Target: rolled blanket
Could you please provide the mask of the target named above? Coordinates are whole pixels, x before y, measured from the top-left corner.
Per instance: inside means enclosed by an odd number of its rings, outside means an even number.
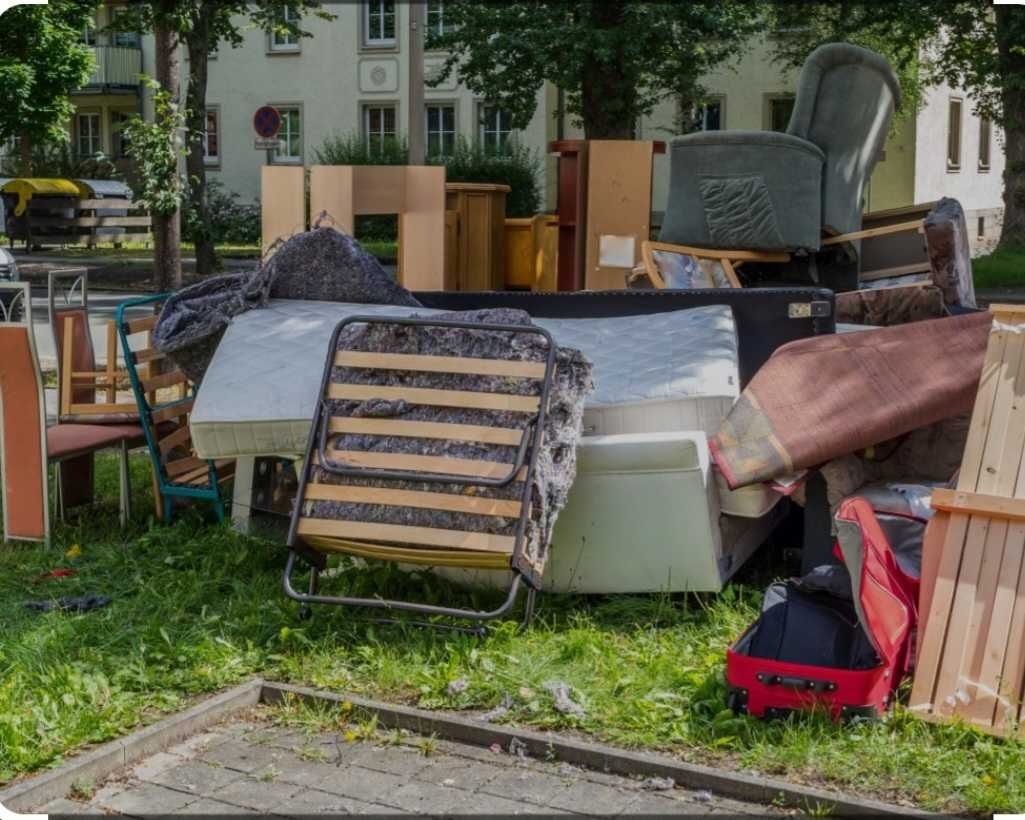
[[[576,446],[581,434],[585,398],[593,391],[592,366],[580,351],[559,346],[547,415],[532,481],[532,508],[525,539],[525,571],[543,572],[548,541],[557,516],[565,504],[576,470]],[[544,362],[549,348],[541,335],[530,333],[508,333],[490,330],[390,324],[353,324],[340,334],[337,350],[403,353]],[[410,507],[314,500],[312,514],[319,518],[467,530],[506,536],[514,535],[519,519]],[[538,381],[497,376],[340,367],[332,369],[331,382],[535,395],[540,391]],[[523,413],[422,405],[378,398],[366,400],[332,400],[327,403],[332,414],[353,417],[372,417],[522,429],[525,418]],[[517,447],[483,442],[339,433],[330,441],[333,450],[400,453],[513,463]],[[430,492],[472,493],[477,497],[519,499],[523,484],[515,481],[503,487],[417,482],[385,482],[335,474],[314,465],[318,482],[373,487],[385,486]],[[531,325],[528,313],[510,308],[436,314],[431,319],[455,319],[471,322]]]
[[[165,304],[154,332],[154,343],[157,349],[165,353],[194,381],[200,381],[226,328],[234,317],[245,311],[264,306],[269,298],[420,306],[419,301],[396,281],[355,239],[333,228],[318,227],[293,236],[284,242],[257,271],[212,277],[185,288],[171,296]]]

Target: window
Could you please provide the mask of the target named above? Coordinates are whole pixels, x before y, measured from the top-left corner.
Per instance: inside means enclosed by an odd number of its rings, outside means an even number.
[[[76,118],[77,152],[81,157],[91,157],[101,153],[102,149],[101,140],[101,116],[99,112],[79,113]]]
[[[445,33],[444,6],[444,0],[428,0],[426,10],[426,21],[428,40],[432,37],[440,36]]]
[[[698,107],[696,113],[695,130],[702,131],[710,131],[721,130],[723,127],[723,98],[713,98],[703,105]]]
[[[298,34],[287,31],[271,31],[270,36],[270,51],[296,52],[300,50],[300,39]],[[290,6],[283,6],[280,15],[280,23],[285,24],[297,25],[302,17]]]
[[[481,107],[480,128],[480,139],[485,150],[500,152],[505,149],[509,137],[512,132],[510,115],[506,110],[494,105],[485,105]]]
[[[426,114],[427,155],[432,157],[441,156],[449,156],[453,153],[455,145],[455,105],[427,105]]]
[[[383,152],[386,146],[396,138],[396,110],[394,106],[374,105],[368,105],[363,108],[363,135],[370,153],[378,153]]]
[[[978,167],[980,171],[988,171],[990,168],[991,152],[991,122],[988,117],[982,116],[979,119],[979,146]]]
[[[788,126],[795,103],[795,97],[777,97],[769,99],[769,130],[780,132],[785,132]]]
[[[214,165],[220,163],[219,140],[219,109],[215,108],[208,108],[205,113],[205,127],[203,137],[204,162],[209,165]]]
[[[396,19],[395,0],[367,0],[364,7],[364,30],[365,44],[369,46],[392,46],[396,44]]]
[[[952,98],[949,103],[948,121],[947,166],[950,171],[959,170],[961,166],[961,139],[962,117],[962,103],[960,99]]]
[[[135,114],[130,111],[111,111],[111,135],[113,156],[118,159],[127,158],[128,138],[124,131],[124,126]]]
[[[274,156],[274,161],[278,163],[296,163],[302,161],[302,142],[301,109],[293,106],[275,106],[280,114],[281,122],[278,134],[280,145]]]

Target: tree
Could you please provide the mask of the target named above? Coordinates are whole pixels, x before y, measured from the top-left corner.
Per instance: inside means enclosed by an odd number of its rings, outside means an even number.
[[[776,12],[781,26],[788,31],[788,36],[777,41],[777,54],[795,66],[819,43],[836,40],[888,44],[888,50],[882,50],[906,72],[913,68],[916,79],[925,85],[943,81],[967,91],[978,114],[989,117],[1003,128],[1006,163],[1004,175],[1004,219],[1000,245],[1025,245],[1025,7],[1014,5],[995,5],[979,0],[889,0],[885,3],[855,2],[780,5]]]
[[[761,4],[734,0],[673,2],[637,2],[633,0],[558,0],[496,4],[474,0],[447,0],[444,9],[444,34],[430,37],[430,47],[449,51],[439,74],[428,83],[435,86],[455,72],[470,90],[509,111],[514,127],[525,127],[535,111],[537,90],[548,80],[566,92],[565,109],[582,123],[587,138],[632,139],[639,116],[650,114],[658,102],[675,94],[693,98],[700,77],[739,53],[748,37],[763,26]]]
[[[20,139],[21,174],[32,174],[32,154],[34,145],[67,140],[65,127],[74,110],[68,95],[86,82],[93,68],[92,50],[81,42],[82,31],[94,15],[96,0],[62,0],[48,5],[20,5],[7,10],[0,18],[0,143]]]
[[[223,43],[235,48],[243,43],[243,29],[250,24],[268,32],[296,37],[310,36],[299,27],[299,18],[310,11],[327,20],[334,17],[319,10],[319,0],[176,0],[147,0],[136,4],[118,17],[114,25],[120,30],[147,30],[167,26],[187,48],[189,57],[187,90],[185,104],[186,164],[190,227],[196,243],[196,271],[201,274],[212,273],[217,267],[214,238],[211,232],[204,151],[206,124],[206,101],[209,58]]]

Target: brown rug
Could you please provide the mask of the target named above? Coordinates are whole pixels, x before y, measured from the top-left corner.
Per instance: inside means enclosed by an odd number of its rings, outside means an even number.
[[[951,416],[967,413],[972,409],[992,319],[985,312],[866,331],[801,339],[779,348],[754,377],[710,442],[714,459],[732,488],[770,480],[894,438]]]

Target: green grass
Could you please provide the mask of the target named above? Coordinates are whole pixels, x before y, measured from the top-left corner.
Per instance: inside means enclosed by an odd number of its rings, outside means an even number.
[[[1000,248],[990,254],[976,258],[972,261],[975,288],[1025,288],[1025,248]]]
[[[33,254],[67,258],[88,258],[99,257],[113,259],[125,259],[152,258],[154,251],[152,243],[126,242],[120,247],[109,245],[99,245],[92,248],[82,245],[67,246],[63,248],[55,247],[47,247],[40,251],[33,251]],[[223,257],[242,258],[259,258],[262,249],[257,245],[222,244],[217,246],[217,253]],[[194,254],[194,245],[184,241],[181,245],[183,256],[190,257]]]
[[[13,543],[0,550],[0,782],[55,763],[70,752],[123,734],[186,704],[195,697],[259,675],[437,709],[486,709],[511,696],[513,705],[505,721],[536,728],[580,732],[624,747],[662,750],[693,761],[755,771],[936,809],[982,813],[1025,810],[1025,744],[990,738],[966,727],[927,725],[900,709],[879,723],[839,727],[815,715],[776,723],[735,717],[725,709],[724,649],[757,614],[761,587],[734,585],[718,596],[622,596],[599,599],[544,597],[536,624],[525,634],[506,622],[485,639],[400,625],[372,625],[354,620],[351,612],[323,606],[305,623],[279,589],[284,550],[279,542],[240,536],[191,512],[169,527],[152,525],[146,461],[135,459],[136,515],[132,528],[123,534],[116,528],[116,466],[108,458],[99,465],[105,505],[57,529],[51,548]],[[417,578],[375,566],[325,581],[326,590],[390,594],[425,588],[431,600],[462,604],[494,604],[493,596],[458,591],[431,575]],[[81,615],[37,614],[23,607],[26,599],[90,592],[111,595],[112,606]],[[559,715],[543,683],[565,680],[587,712],[583,719]],[[39,574],[64,565],[79,570],[75,577],[34,583]],[[449,682],[460,679],[467,685],[449,690]]]

